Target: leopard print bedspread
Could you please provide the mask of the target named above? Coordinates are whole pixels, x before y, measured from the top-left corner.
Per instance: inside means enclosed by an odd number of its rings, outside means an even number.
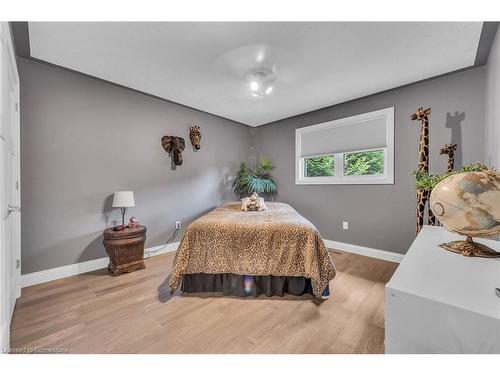
[[[242,212],[240,202],[231,202],[217,208],[191,223],[186,230],[177,251],[172,272],[168,283],[172,293],[177,289],[184,274],[205,273],[232,273],[242,275],[302,276],[311,279],[314,295],[320,297],[324,289],[335,276],[335,268],[321,237],[316,228],[287,204],[271,202],[267,203],[267,210]]]

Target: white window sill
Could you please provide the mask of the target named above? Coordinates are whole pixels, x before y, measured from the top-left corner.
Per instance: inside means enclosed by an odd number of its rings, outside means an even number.
[[[394,184],[394,179],[385,177],[368,177],[352,179],[344,178],[341,179],[337,178],[334,179],[326,177],[315,177],[311,178],[303,178],[295,181],[295,185],[373,185],[384,184],[388,185],[390,184]]]

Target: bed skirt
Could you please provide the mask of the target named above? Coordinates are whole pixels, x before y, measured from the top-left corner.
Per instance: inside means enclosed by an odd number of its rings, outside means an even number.
[[[281,276],[259,276],[239,275],[230,273],[214,274],[197,273],[195,274],[185,274],[182,280],[181,291],[185,293],[206,293],[214,292],[221,293],[228,296],[249,297],[256,297],[263,293],[266,297],[276,296],[282,296],[289,294],[299,296],[308,294],[313,295],[311,279],[303,277]],[[329,296],[329,289],[327,285],[321,296],[325,298]]]

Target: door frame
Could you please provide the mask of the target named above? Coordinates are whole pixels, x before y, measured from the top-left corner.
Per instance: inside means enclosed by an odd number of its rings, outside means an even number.
[[[11,172],[13,178],[9,181],[12,194],[9,202],[4,197],[4,186],[0,186],[0,243],[0,268],[2,272],[7,270],[7,275],[1,275],[0,280],[1,304],[8,303],[8,307],[3,306],[1,323],[0,342],[0,349],[10,348],[10,325],[15,305],[15,299],[19,298],[21,293],[21,240],[20,235],[21,225],[20,212],[13,212],[8,215],[8,204],[20,207],[20,96],[20,84],[11,29],[9,22],[0,22],[0,107],[6,102],[3,97],[4,87],[8,82],[3,75],[4,69],[11,69],[14,77],[14,95],[10,95],[8,104],[13,104],[12,117],[8,119],[0,119],[6,123],[0,123],[0,166],[0,181],[5,184],[6,176],[4,154],[4,148],[8,147],[12,157]],[[5,249],[4,218],[8,216],[12,226],[12,244],[10,249]],[[4,45],[8,56],[4,59]],[[6,126],[10,127],[9,131],[4,131]]]

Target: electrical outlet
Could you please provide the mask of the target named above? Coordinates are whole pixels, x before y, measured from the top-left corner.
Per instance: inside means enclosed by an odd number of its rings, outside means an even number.
[[[349,225],[348,221],[343,221],[343,228],[344,230],[348,230],[349,229]]]
[[[181,222],[180,221],[176,221],[175,228],[176,226],[176,230],[177,229],[181,228]]]

